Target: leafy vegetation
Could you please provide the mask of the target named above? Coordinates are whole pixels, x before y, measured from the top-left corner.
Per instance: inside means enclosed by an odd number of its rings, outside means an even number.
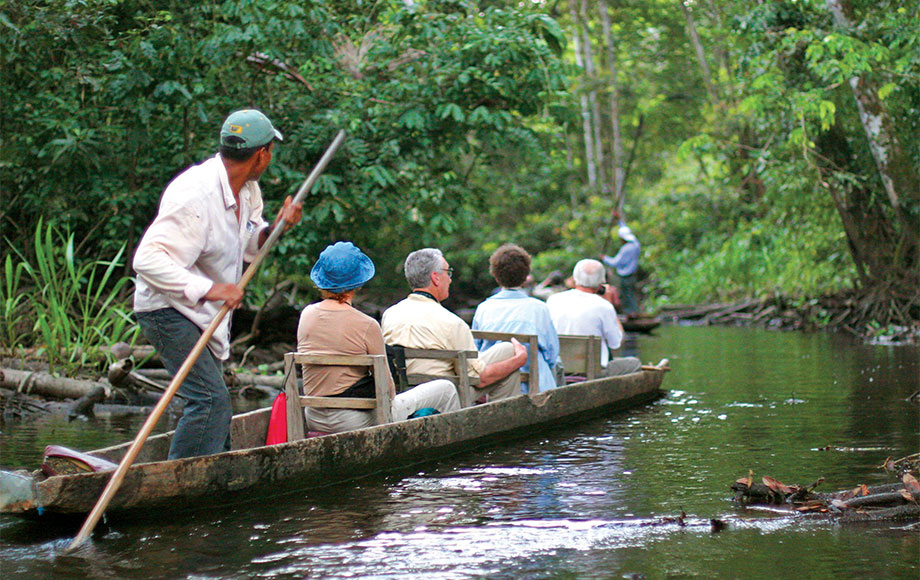
[[[118,276],[117,271],[123,264],[124,246],[113,259],[81,261],[75,258],[74,234],[59,231],[52,225],[45,226],[40,222],[34,237],[34,262],[23,260],[16,265],[9,254],[5,261],[5,278],[0,301],[4,306],[3,333],[6,345],[12,348],[37,346],[52,369],[75,370],[90,361],[108,358],[109,347],[115,342],[122,341],[133,343],[139,332],[133,318],[130,302],[124,299],[124,292],[132,279]],[[24,272],[28,277],[28,281],[21,280]],[[32,326],[23,326],[28,321]]]
[[[27,0],[0,3],[4,81],[0,86],[5,138],[0,156],[3,237],[4,345],[30,344],[38,335],[22,336],[24,305],[16,292],[32,284],[40,249],[29,243],[43,218],[64,226],[73,239],[73,271],[103,256],[131,256],[167,182],[185,167],[214,154],[219,123],[233,109],[254,105],[266,112],[286,136],[262,182],[269,215],[294,191],[337,130],[346,129],[349,137],[305,204],[304,225],[286,235],[251,289],[250,299],[265,298],[284,279],[309,289],[308,272],[319,251],[333,240],[352,239],[376,260],[379,275],[370,285],[385,300],[406,291],[399,267],[408,251],[425,246],[442,247],[457,270],[456,299],[480,300],[494,285],[485,266],[488,253],[501,242],[516,241],[532,252],[537,277],[556,269],[569,270],[579,258],[617,250],[609,217],[622,192],[627,218],[641,240],[649,305],[777,295],[798,301],[855,288],[863,301],[883,306],[861,310],[880,327],[920,320],[920,187],[916,186],[920,156],[920,32],[920,6],[887,0],[740,2],[638,0],[532,3],[460,0],[311,1],[229,0],[219,3],[150,3],[139,0]],[[122,257],[107,277],[109,290],[131,272]]]

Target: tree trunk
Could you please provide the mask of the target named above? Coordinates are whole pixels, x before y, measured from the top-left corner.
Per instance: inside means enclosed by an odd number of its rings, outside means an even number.
[[[597,172],[594,163],[595,158],[591,122],[591,116],[586,85],[581,92],[580,99],[580,107],[583,124],[583,134],[585,146],[585,158],[589,187],[593,190],[597,183]],[[573,37],[576,66],[584,70],[584,62],[581,45],[581,22],[576,11],[574,1],[569,5],[574,28]]]
[[[605,192],[608,188],[605,169],[602,133],[602,123],[599,102],[597,94],[597,75],[590,33],[588,15],[588,0],[582,0],[581,10],[585,71],[587,81],[589,102],[592,115],[592,134],[594,141],[595,162],[598,178],[598,188]]]
[[[912,260],[916,267],[920,261],[920,256],[916,256],[920,233],[920,220],[905,210],[902,205],[901,196],[920,200],[920,180],[914,171],[899,141],[890,115],[878,96],[878,92],[874,84],[866,78],[857,76],[850,79],[850,85],[858,108],[860,119],[867,137],[876,166],[890,203],[909,243],[906,250],[914,254]],[[827,0],[827,7],[833,16],[836,26],[845,32],[852,30],[852,9],[847,0]]]
[[[844,183],[840,185],[844,195],[831,191],[847,232],[863,281],[863,294],[860,306],[860,322],[912,326],[920,317],[920,220],[912,210],[920,196],[920,181],[899,141],[893,122],[872,80],[865,75],[851,78],[849,83],[857,106],[858,112],[890,209],[882,206],[871,190]],[[817,140],[822,156],[838,166],[849,167],[853,155],[844,139],[832,131]],[[826,6],[838,29],[845,34],[855,30],[852,20],[853,12],[848,0],[826,0]]]
[[[714,107],[719,104],[719,97],[712,79],[710,71],[705,55],[705,51],[699,38],[693,17],[691,11],[682,0],[678,0],[687,22],[687,32],[695,51],[704,84],[711,102]]]
[[[601,18],[607,53],[607,65],[610,75],[608,86],[612,136],[612,171],[614,187],[613,192],[613,206],[622,211],[624,199],[623,149],[619,118],[620,117],[615,44],[611,30],[608,1],[601,0],[598,6]]]

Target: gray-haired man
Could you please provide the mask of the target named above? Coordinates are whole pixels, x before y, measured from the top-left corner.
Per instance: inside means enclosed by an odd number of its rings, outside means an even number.
[[[574,268],[573,273],[575,288],[552,296],[547,299],[547,305],[554,325],[560,334],[601,337],[601,345],[600,362],[607,376],[627,374],[638,371],[641,365],[639,359],[633,357],[611,358],[608,348],[614,350],[620,348],[623,336],[623,329],[612,303],[603,297],[606,273],[602,264],[598,260],[585,259],[578,262]]]
[[[412,291],[407,298],[386,310],[383,315],[381,325],[386,343],[402,345],[407,348],[452,350],[476,350],[471,330],[463,320],[442,306],[440,302],[448,297],[453,270],[439,249],[427,248],[410,253],[405,262],[405,274]],[[492,401],[520,394],[520,379],[517,370],[527,362],[526,348],[514,339],[509,343],[500,343],[468,362],[470,377],[479,378],[478,390]],[[412,374],[441,375],[458,375],[453,362],[444,360],[415,359],[408,362],[408,372]]]

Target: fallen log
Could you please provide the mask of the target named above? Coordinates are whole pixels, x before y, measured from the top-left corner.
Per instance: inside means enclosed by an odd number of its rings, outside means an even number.
[[[114,344],[110,347],[110,351],[117,361],[128,358],[133,358],[137,361],[148,359],[158,361],[158,357],[153,346],[147,345],[138,345],[132,346],[124,342],[119,342]]]
[[[275,375],[265,375],[243,372],[225,372],[225,379],[228,387],[232,387],[255,386],[260,385],[270,387],[277,389],[283,389],[284,385],[284,377]],[[161,380],[169,380],[173,377],[164,369],[137,369],[132,373],[148,379]]]
[[[130,401],[135,404],[155,404],[166,389],[166,385],[158,383],[152,379],[139,374],[133,370],[134,366],[133,359],[126,358],[115,362],[110,365],[107,376],[109,383],[117,387],[127,387]],[[178,393],[174,396],[184,401],[184,396]]]
[[[746,310],[751,307],[761,304],[761,300],[756,299],[752,300],[749,300],[729,306],[729,307],[710,312],[704,316],[703,321],[704,324],[711,324],[721,318],[727,317],[732,314]]]
[[[88,394],[98,387],[107,387],[109,384],[98,381],[56,377],[48,373],[24,371],[4,368],[0,368],[0,386],[28,394],[36,394],[52,398],[65,399],[77,399]]]
[[[91,418],[95,416],[94,411],[95,404],[104,401],[110,394],[108,388],[100,386],[94,389],[89,393],[78,399],[74,403],[68,413],[68,417],[72,420],[78,417],[82,417]]]
[[[148,369],[134,369],[136,373],[147,378],[157,380],[163,380],[167,381],[171,380],[172,376],[166,369]]]
[[[261,375],[238,372],[226,377],[228,386],[256,386],[258,385],[272,387],[276,389],[283,389],[285,380],[284,376],[270,375]]]

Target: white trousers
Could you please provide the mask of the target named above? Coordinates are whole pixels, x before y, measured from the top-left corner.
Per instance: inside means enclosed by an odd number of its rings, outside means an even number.
[[[391,413],[393,421],[403,421],[420,409],[431,407],[443,413],[460,409],[460,404],[456,389],[452,382],[443,379],[426,382],[397,395],[391,403]],[[337,433],[376,425],[376,417],[374,411],[366,411],[347,409],[328,409],[308,407],[304,409],[307,430],[328,433]]]

